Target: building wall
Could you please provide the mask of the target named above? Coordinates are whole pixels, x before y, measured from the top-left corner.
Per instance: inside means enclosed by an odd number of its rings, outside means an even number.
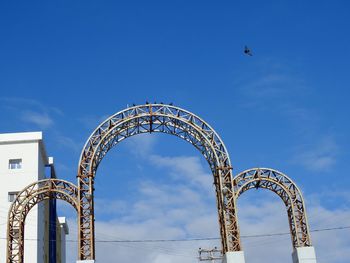
[[[50,201],[46,200],[36,205],[38,208],[38,220],[37,235],[39,239],[37,250],[37,258],[38,262],[49,263],[49,258],[48,256],[49,252],[49,226],[50,222],[49,217],[49,202]],[[39,150],[38,148],[38,179],[36,180],[41,180],[46,178],[45,173],[45,166],[47,163],[47,157],[45,152],[38,143]]]
[[[8,192],[12,192],[19,191],[29,184],[38,179],[38,169],[39,171],[38,161],[39,149],[37,141],[29,141],[25,142],[9,143],[4,142],[0,143],[0,179],[2,183],[0,185],[0,192],[1,218],[6,218],[11,204],[8,200]],[[41,262],[37,260],[37,242],[35,241],[38,237],[37,228],[38,215],[41,208],[37,206],[32,209],[26,220],[25,237],[27,239],[25,249],[25,263],[32,263]],[[22,158],[22,168],[10,170],[9,167],[9,160]],[[0,262],[5,262],[6,252],[6,240],[2,239],[0,245],[1,250],[0,257]],[[5,237],[7,236],[6,229],[7,225],[5,224],[0,226],[1,236]]]
[[[56,255],[56,259],[57,263],[66,263],[66,235],[70,234],[69,233],[68,224],[67,226],[66,218],[64,217],[59,217],[57,221],[56,227],[57,233],[57,238]]]
[[[45,166],[48,162],[48,160],[42,140],[42,132],[36,132],[34,133],[22,133],[0,134],[0,226],[0,262],[6,262],[6,257],[7,247],[6,243],[7,231],[7,221],[8,211],[11,204],[8,200],[8,193],[20,191],[29,184],[45,178]],[[44,201],[35,206],[29,213],[25,223],[25,240],[24,263],[48,263],[49,239],[49,201]],[[9,159],[22,159],[22,169],[9,169]]]
[[[57,236],[56,253],[56,259],[57,263],[63,263],[66,261],[62,261],[62,256],[64,256],[66,255],[61,253],[63,249],[62,238],[65,235],[62,235],[61,231],[61,226],[58,221],[56,225]]]

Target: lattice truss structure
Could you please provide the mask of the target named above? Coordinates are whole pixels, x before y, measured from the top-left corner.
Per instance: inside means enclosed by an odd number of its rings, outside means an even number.
[[[244,192],[253,188],[264,188],[275,192],[283,201],[287,209],[293,246],[298,247],[311,246],[309,231],[304,202],[301,192],[292,180],[282,173],[272,169],[264,168],[257,168],[246,170],[233,178],[231,165],[228,153],[222,141],[216,132],[205,122],[194,114],[174,106],[159,104],[148,104],[129,108],[115,114],[99,125],[86,142],[81,155],[78,170],[78,187],[71,183],[57,179],[47,179],[33,183],[20,192],[11,207],[8,215],[7,263],[23,263],[24,254],[24,222],[31,208],[40,202],[51,198],[60,199],[69,203],[78,211],[78,232],[79,260],[95,259],[94,228],[94,179],[98,166],[109,150],[123,140],[131,136],[143,133],[161,132],[174,135],[190,143],[201,152],[208,162],[213,175],[216,192],[221,238],[223,253],[241,250],[240,239],[237,218],[236,200]]]
[[[99,164],[108,151],[124,139],[137,134],[159,132],[174,135],[181,138],[190,143],[200,151],[208,162],[212,172],[216,189],[217,204],[219,216],[220,230],[222,241],[223,251],[240,251],[240,241],[236,215],[235,202],[232,183],[233,181],[231,163],[226,149],[223,142],[218,135],[207,123],[197,116],[192,113],[177,107],[169,105],[157,104],[147,104],[128,108],[110,117],[99,126],[92,134],[86,143],[82,152],[78,169],[79,204],[78,211],[79,217],[78,222],[78,226],[80,230],[79,241],[79,256],[81,260],[95,259],[94,236],[94,209],[93,204],[94,178]],[[222,188],[228,189],[223,193]]]
[[[267,189],[277,194],[283,201],[286,207],[288,216],[293,247],[302,247],[311,246],[311,242],[308,225],[304,202],[301,192],[293,181],[281,172],[272,169],[264,168],[254,168],[245,171],[234,177],[234,185],[235,199],[237,199],[241,194],[250,189],[255,188],[262,188]]]
[[[54,179],[46,179],[33,183],[20,192],[15,200],[12,204],[9,211],[8,218],[7,241],[7,263],[24,263],[24,229],[26,217],[31,209],[37,204],[44,200],[53,199],[58,199],[63,200],[69,203],[77,210],[78,208],[78,188],[73,184],[64,180]]]

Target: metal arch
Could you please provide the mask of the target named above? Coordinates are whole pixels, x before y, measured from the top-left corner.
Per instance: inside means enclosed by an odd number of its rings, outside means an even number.
[[[79,164],[78,171],[79,204],[78,211],[79,214],[78,225],[80,231],[79,240],[79,259],[84,260],[95,259],[94,234],[94,206],[93,201],[94,183],[94,179],[98,166],[109,150],[121,141],[136,134],[145,133],[160,132],[175,135],[187,141],[197,148],[207,160],[212,171],[216,188],[217,203],[219,218],[221,239],[224,252],[240,250],[240,243],[234,196],[232,170],[230,159],[225,146],[218,134],[204,121],[200,118],[192,113],[177,107],[169,105],[157,104],[147,104],[128,108],[113,115],[108,118],[96,128],[87,141],[82,151]],[[228,189],[223,193],[222,188]]]
[[[279,171],[267,168],[254,168],[242,172],[234,177],[234,185],[235,199],[237,199],[241,194],[250,189],[255,188],[264,188],[274,192],[282,199],[286,207],[288,216],[293,247],[304,247],[311,246],[311,241],[303,197],[301,192],[294,182],[288,177]]]
[[[10,208],[8,216],[7,241],[7,263],[24,263],[24,229],[26,216],[34,206],[44,200],[51,199],[53,198],[63,200],[69,203],[78,211],[78,188],[73,184],[64,180],[54,179],[46,179],[31,184],[21,191],[17,196]]]

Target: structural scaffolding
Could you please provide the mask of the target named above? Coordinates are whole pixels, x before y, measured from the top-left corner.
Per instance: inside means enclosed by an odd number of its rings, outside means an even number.
[[[190,112],[172,105],[154,104],[146,104],[128,108],[113,115],[100,124],[89,137],[81,153],[78,169],[78,185],[57,179],[49,179],[36,182],[30,185],[20,192],[10,209],[8,220],[8,240],[7,263],[23,263],[24,239],[24,224],[26,216],[32,207],[43,200],[52,198],[64,200],[69,203],[78,211],[78,262],[94,262],[95,258],[94,196],[94,180],[98,166],[109,150],[125,139],[138,134],[158,132],[174,135],[188,142],[198,149],[207,161],[212,172],[216,196],[222,248],[223,262],[228,263],[244,263],[244,255],[241,245],[238,224],[236,202],[238,197],[247,190],[254,188],[263,188],[275,192],[283,201],[287,210],[294,250],[293,257],[295,263],[303,263],[303,256],[313,257],[315,261],[307,261],[314,263],[316,262],[311,241],[303,197],[295,183],[288,177],[279,171],[267,168],[255,168],[244,171],[233,178],[229,155],[223,142],[216,132],[202,119]],[[200,258],[210,260],[216,260],[218,256],[216,250],[200,250]]]

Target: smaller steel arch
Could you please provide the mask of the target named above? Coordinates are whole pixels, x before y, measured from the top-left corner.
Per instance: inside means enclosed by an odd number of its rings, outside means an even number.
[[[293,247],[306,247],[311,246],[311,241],[304,201],[301,191],[293,181],[286,175],[276,170],[268,168],[253,168],[243,171],[234,177],[234,191],[236,200],[241,194],[250,189],[255,188],[263,188],[274,192],[282,199],[286,207],[287,211],[290,228]]]
[[[34,206],[42,201],[50,199],[58,199],[66,201],[73,206],[77,212],[78,206],[78,188],[70,182],[58,179],[44,179],[31,184],[24,188],[17,196],[10,208],[8,215],[7,240],[7,263],[24,263],[24,231],[25,219],[29,212]]]

